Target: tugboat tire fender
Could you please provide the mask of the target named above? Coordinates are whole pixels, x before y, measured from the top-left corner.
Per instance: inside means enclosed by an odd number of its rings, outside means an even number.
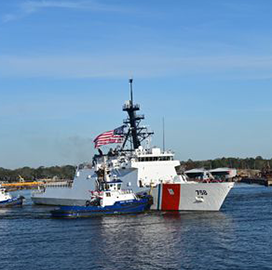
[[[86,206],[90,206],[91,203],[88,199],[85,204]]]

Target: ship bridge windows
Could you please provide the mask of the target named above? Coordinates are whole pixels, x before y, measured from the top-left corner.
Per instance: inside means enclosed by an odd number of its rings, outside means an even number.
[[[117,185],[115,184],[109,184],[110,190],[116,190],[117,189]]]
[[[103,183],[103,188],[106,190],[121,190],[121,183],[105,183],[104,185]]]
[[[145,162],[160,161],[168,161],[173,160],[173,156],[153,156],[151,157],[140,157],[138,158],[138,162]]]

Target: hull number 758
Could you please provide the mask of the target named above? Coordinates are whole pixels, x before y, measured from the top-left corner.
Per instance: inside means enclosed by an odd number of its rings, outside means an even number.
[[[208,194],[206,190],[195,190],[197,195],[201,195],[201,196],[205,195],[209,195]]]

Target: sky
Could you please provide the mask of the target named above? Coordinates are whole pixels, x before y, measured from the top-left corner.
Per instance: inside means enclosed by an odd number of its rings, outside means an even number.
[[[166,148],[174,151],[179,160],[200,160],[224,157],[257,157],[272,158],[272,10],[272,0],[114,0],[0,0],[0,167],[9,168],[49,166],[81,163],[90,161],[95,151],[92,141],[98,134],[118,127],[126,117],[121,105],[129,98],[128,79],[133,76],[134,100],[141,105],[141,111],[146,117],[144,123],[155,132],[152,145],[162,147],[162,118],[165,122]]]

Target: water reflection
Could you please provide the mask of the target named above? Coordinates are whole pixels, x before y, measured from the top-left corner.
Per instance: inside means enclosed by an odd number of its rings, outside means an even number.
[[[0,218],[1,220],[1,216],[5,215],[9,210],[9,208],[0,208]],[[1,222],[0,224],[1,226]]]
[[[179,268],[183,265],[188,265],[192,266],[199,252],[205,250],[207,245],[212,244],[224,249],[229,243],[227,240],[233,229],[232,220],[229,216],[223,213],[190,213],[168,212],[166,213],[154,213],[147,215],[108,217],[104,217],[101,224],[101,246],[107,246],[108,253],[104,254],[106,261],[114,263],[116,259],[116,254],[118,254],[118,261],[123,263],[121,268],[125,266],[128,260],[133,261],[134,264],[141,265],[143,261],[148,262],[144,269],[154,269],[158,268],[163,269]],[[183,260],[179,260],[182,256]]]
[[[146,214],[96,217],[88,219],[65,220],[51,219],[49,212],[53,207],[33,206],[30,200],[30,192],[21,195],[26,197],[26,203],[22,208],[0,209],[0,242],[5,243],[0,250],[1,262],[4,269],[24,268],[29,269],[127,269],[229,269],[268,269],[270,265],[270,255],[268,247],[272,245],[272,241],[269,236],[272,232],[272,189],[251,189],[246,190],[236,189],[226,201],[221,212],[154,212]]]

